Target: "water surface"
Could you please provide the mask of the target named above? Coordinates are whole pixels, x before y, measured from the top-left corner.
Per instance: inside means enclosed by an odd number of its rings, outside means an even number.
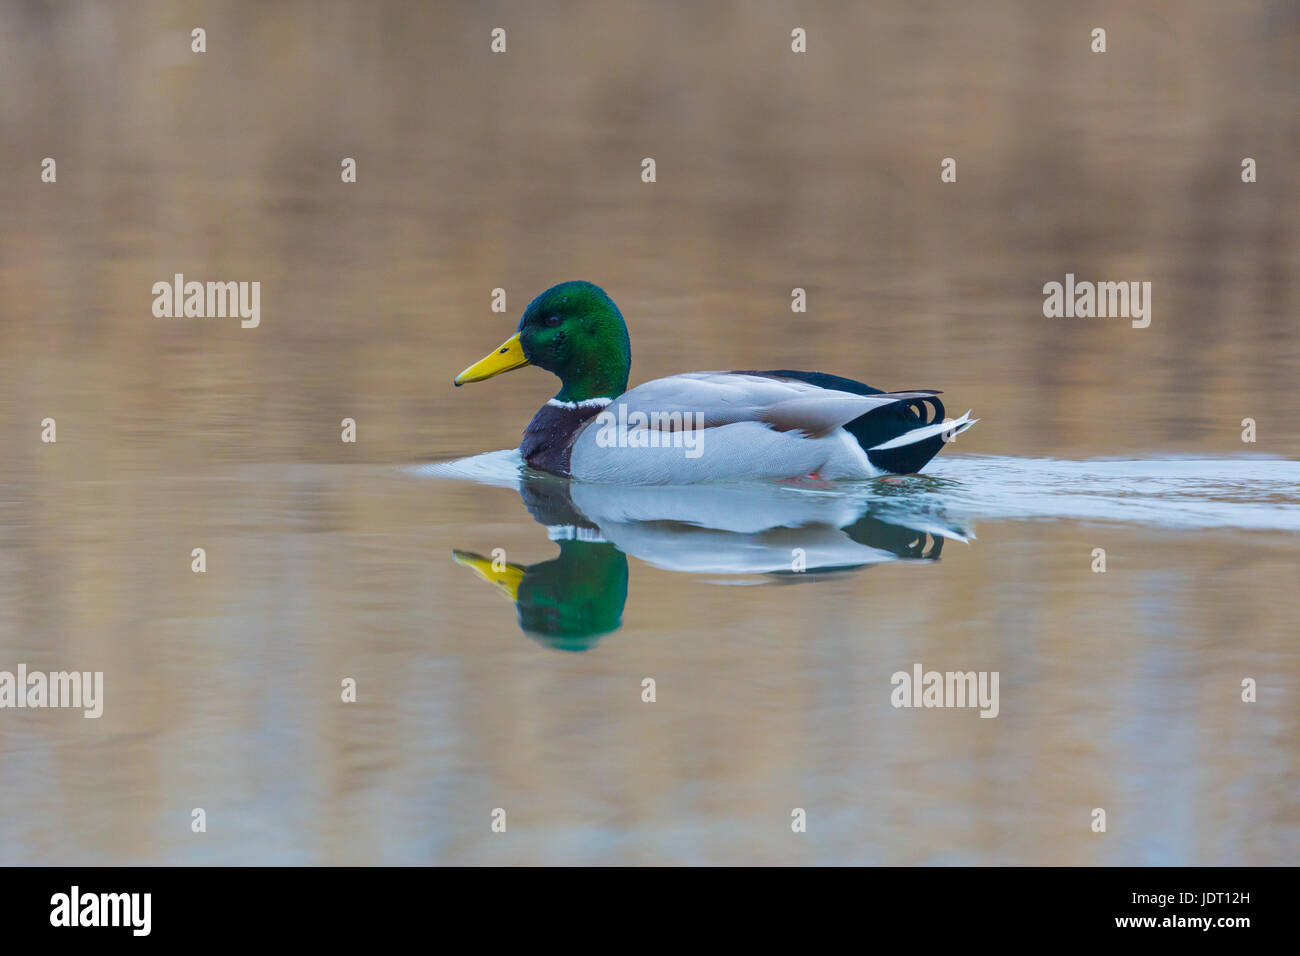
[[[222,5],[203,10],[209,52],[187,53],[194,13],[170,4],[5,4],[0,16],[0,666],[105,671],[105,715],[95,722],[65,711],[0,711],[0,863],[1294,863],[1300,838],[1297,611],[1300,315],[1297,22],[1294,3],[1210,1],[1124,5],[965,4],[540,4]],[[556,384],[534,368],[455,390],[450,377],[505,338],[537,291],[574,277],[600,283],[630,324],[634,381],[708,368],[812,368],[895,389],[932,387],[982,419],[920,477],[836,486],[802,483],[690,490],[586,488],[521,474],[510,447]],[[1000,671],[1001,713],[892,708],[890,674],[920,661],[926,668]],[[1042,286],[1065,277],[1153,282],[1153,322],[1044,319]],[[180,272],[199,280],[261,281],[262,323],[153,317],[151,286]],[[500,549],[514,590],[481,580],[473,562]],[[788,53],[794,16],[810,37],[806,56]],[[502,21],[510,53],[492,57],[486,38]],[[1112,45],[1096,56],[1086,40],[1102,21]],[[58,184],[38,182],[45,155],[58,158]],[[1240,182],[1242,156],[1258,160],[1259,182]],[[341,158],[357,158],[358,182],[340,183]],[[958,182],[939,182],[940,160],[957,158]],[[644,156],[658,159],[658,182],[640,182]],[[1094,807],[1108,810],[1108,833],[1089,830]],[[39,441],[44,418],[58,420],[58,443]],[[191,833],[192,808],[207,810],[208,833]],[[808,811],[807,834],[789,830],[794,807]],[[490,832],[495,807],[508,810],[508,833]],[[356,419],[358,442],[339,441],[343,418]],[[808,312],[790,312],[793,288],[807,291]],[[1258,682],[1258,702],[1241,702],[1242,679]]]

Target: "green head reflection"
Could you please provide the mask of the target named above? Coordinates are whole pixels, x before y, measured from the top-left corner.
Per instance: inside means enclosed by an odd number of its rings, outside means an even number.
[[[623,486],[574,483],[548,476],[523,475],[517,487],[527,511],[560,548],[557,557],[530,565],[507,563],[499,550],[495,560],[470,551],[453,551],[454,559],[494,586],[515,605],[521,630],[547,648],[580,652],[595,647],[601,637],[621,627],[628,590],[628,555],[659,569],[728,579],[740,575],[776,583],[811,581],[892,561],[932,562],[938,560],[945,540],[970,541],[965,531],[927,508],[870,490],[866,493],[810,494],[779,484],[672,486]]]
[[[560,553],[556,558],[526,566],[497,562],[495,571],[492,560],[471,552],[454,551],[454,559],[494,585],[515,603],[521,630],[544,645],[558,650],[583,651],[594,647],[600,637],[620,628],[627,595],[628,567],[625,555],[607,541],[559,540]]]

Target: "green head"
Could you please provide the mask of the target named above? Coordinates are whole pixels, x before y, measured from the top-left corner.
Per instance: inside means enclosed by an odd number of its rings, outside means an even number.
[[[479,381],[524,365],[534,365],[556,374],[563,384],[555,398],[569,402],[604,397],[613,398],[625,392],[630,368],[630,344],[626,325],[616,305],[601,288],[589,282],[573,281],[556,285],[537,296],[525,310],[516,335],[479,362],[463,371],[453,382],[457,385]]]

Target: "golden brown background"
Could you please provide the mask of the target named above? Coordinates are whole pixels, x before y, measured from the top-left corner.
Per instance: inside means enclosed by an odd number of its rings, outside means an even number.
[[[449,561],[452,546],[538,561],[554,551],[510,490],[416,480],[392,466],[509,447],[554,384],[533,369],[453,392],[450,376],[506,337],[532,295],[564,278],[597,281],[619,302],[632,332],[634,381],[699,368],[811,367],[894,387],[943,387],[951,411],[980,415],[959,453],[1015,456],[1300,455],[1297,307],[1300,4],[1210,3],[7,3],[0,7],[0,667],[104,669],[108,702],[98,723],[64,712],[0,712],[0,862],[477,862],[1294,863],[1300,817],[1297,793],[1295,532],[1182,531],[1106,522],[994,522],[932,567],[896,565],[796,588],[721,588],[633,561],[625,626],[585,656],[550,652],[520,636],[508,605]],[[1002,716],[891,710],[887,675],[910,662],[1002,670]],[[1043,318],[1041,287],[1064,276],[1154,283],[1152,324]],[[152,317],[152,283],[186,279],[261,281],[262,323]],[[1242,675],[1267,688],[1252,708],[1237,699]],[[357,677],[360,703],[338,704],[338,680]],[[1087,830],[1092,806],[1112,814],[1108,835]],[[1112,554],[1107,576],[1087,571],[1092,547]],[[789,833],[792,806],[809,809],[809,833]],[[509,809],[509,834],[488,832],[494,806]],[[645,675],[659,680],[659,704],[639,702]],[[343,416],[358,420],[358,444],[338,441]],[[790,313],[792,287],[808,289],[808,314]],[[1258,445],[1240,443],[1242,418],[1258,420]],[[339,182],[342,157],[357,158],[358,183]],[[492,288],[508,290],[509,314],[489,311]],[[39,443],[44,417],[58,419],[58,444]],[[208,810],[208,834],[188,830],[194,806]],[[792,27],[808,30],[808,53],[790,53]],[[508,53],[488,52],[495,26],[508,30]],[[189,572],[195,546],[208,548],[208,573]],[[43,157],[58,160],[58,183],[39,182]],[[1108,30],[1108,53],[1089,52],[1094,26]],[[1244,156],[1258,160],[1258,183],[1239,181]],[[958,159],[958,183],[938,181],[946,156]],[[190,53],[192,27],[207,29],[207,53]],[[657,159],[658,183],[640,182],[644,156]]]

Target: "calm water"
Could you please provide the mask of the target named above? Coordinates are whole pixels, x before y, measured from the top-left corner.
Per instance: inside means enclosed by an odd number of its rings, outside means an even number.
[[[1087,53],[1096,9],[956,3],[822,6],[804,12],[809,54],[789,55],[790,15],[774,5],[533,4],[484,17],[471,5],[399,4],[324,15],[311,3],[205,11],[209,53],[188,54],[189,15],[159,6],[5,6],[0,12],[0,669],[104,671],[105,714],[0,710],[0,863],[1295,863],[1300,845],[1297,565],[1300,560],[1300,284],[1294,144],[1300,140],[1293,3],[1107,5],[1110,53]],[[522,473],[511,447],[554,383],[534,368],[454,391],[449,379],[508,335],[532,294],[568,277],[598,281],[628,317],[635,381],[694,368],[816,367],[891,388],[934,387],[982,419],[920,477],[833,486],[809,482],[668,490],[582,486]],[[152,284],[174,275],[262,282],[262,323],[152,317]],[[1065,276],[1153,282],[1153,323],[1043,318],[1041,288]],[[919,662],[927,669],[999,671],[1000,713],[892,708],[890,676]],[[511,33],[506,57],[486,52],[498,15]],[[1239,183],[1241,156],[1259,159],[1259,183]],[[39,183],[39,158],[58,158],[58,184]],[[958,183],[939,184],[939,159],[957,156]],[[340,157],[358,158],[358,183],[339,183]],[[658,183],[639,181],[643,156],[658,159]],[[499,548],[504,587],[482,580]],[[789,311],[794,286],[808,290],[809,312]],[[342,418],[358,421],[358,443],[339,441]],[[57,444],[39,441],[43,418],[57,419]],[[1107,809],[1108,832],[1090,832],[1092,808]],[[794,807],[807,810],[807,834],[790,832]],[[489,311],[496,287],[508,290],[507,314]],[[1258,681],[1258,702],[1241,702],[1242,679]],[[207,833],[190,832],[194,807],[207,811]]]

